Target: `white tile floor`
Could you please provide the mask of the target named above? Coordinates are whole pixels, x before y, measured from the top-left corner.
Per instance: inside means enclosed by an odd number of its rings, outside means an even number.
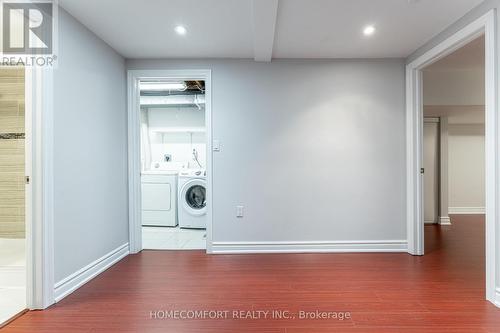
[[[26,308],[26,276],[25,253],[25,239],[0,239],[0,325]]]
[[[142,241],[144,249],[167,250],[191,250],[206,249],[206,230],[192,229],[182,229],[178,227],[148,227],[144,226],[142,229]]]

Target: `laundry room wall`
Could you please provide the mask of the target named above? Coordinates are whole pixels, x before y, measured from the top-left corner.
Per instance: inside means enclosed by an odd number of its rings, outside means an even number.
[[[205,122],[205,112],[204,108],[200,109],[196,107],[179,107],[159,108],[142,108],[142,111],[148,114],[142,118],[146,126],[142,128],[148,131],[151,154],[150,161],[144,161],[145,166],[152,164],[165,162],[165,155],[169,155],[172,158],[170,163],[172,169],[181,168],[199,168],[193,157],[193,148],[198,152],[198,160],[205,169],[206,165],[206,145]],[[143,160],[147,157],[143,155]]]
[[[375,60],[275,60],[271,63],[257,63],[252,60],[127,60],[127,69],[212,69],[213,127],[213,138],[221,141],[221,152],[213,152],[213,233],[214,251],[240,251],[360,250],[393,250],[406,251],[405,188],[405,140],[404,61],[400,59]],[[244,206],[244,218],[236,218],[237,205]]]
[[[54,265],[56,286],[61,280],[72,276],[86,266],[91,265],[128,242],[127,149],[126,73],[124,59],[60,7],[59,12],[59,36],[58,65],[54,72],[54,178]],[[69,284],[76,283],[69,278]]]

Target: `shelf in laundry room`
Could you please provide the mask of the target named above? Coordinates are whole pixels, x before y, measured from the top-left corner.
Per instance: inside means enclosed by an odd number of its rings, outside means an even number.
[[[206,132],[206,129],[202,127],[187,127],[185,128],[155,128],[151,129],[152,132],[163,133],[202,133]]]

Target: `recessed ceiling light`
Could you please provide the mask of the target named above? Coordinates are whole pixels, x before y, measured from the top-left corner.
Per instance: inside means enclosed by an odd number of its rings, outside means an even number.
[[[179,25],[175,27],[175,32],[180,35],[185,35],[187,33],[187,29],[183,26],[181,25]]]
[[[366,36],[370,36],[374,34],[376,30],[374,26],[373,25],[370,25],[366,26],[363,30],[363,34]]]

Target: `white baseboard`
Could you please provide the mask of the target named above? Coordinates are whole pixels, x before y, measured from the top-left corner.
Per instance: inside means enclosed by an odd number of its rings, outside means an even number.
[[[55,302],[58,302],[88,282],[125,257],[129,254],[129,244],[126,243],[93,262],[67,277],[56,283],[54,287],[54,292]]]
[[[335,253],[390,252],[407,252],[408,246],[406,240],[397,240],[395,241],[340,241],[288,242],[213,242],[211,253],[218,254],[239,254],[262,253]]]
[[[485,214],[485,207],[449,207],[449,214]]]
[[[449,216],[444,216],[446,217],[439,217],[439,224],[442,225],[446,226],[447,225],[451,225],[451,220]]]
[[[424,224],[429,225],[439,224],[440,225],[451,225],[451,221],[449,217],[447,216],[445,217],[438,217],[437,220],[426,220],[425,219]]]

